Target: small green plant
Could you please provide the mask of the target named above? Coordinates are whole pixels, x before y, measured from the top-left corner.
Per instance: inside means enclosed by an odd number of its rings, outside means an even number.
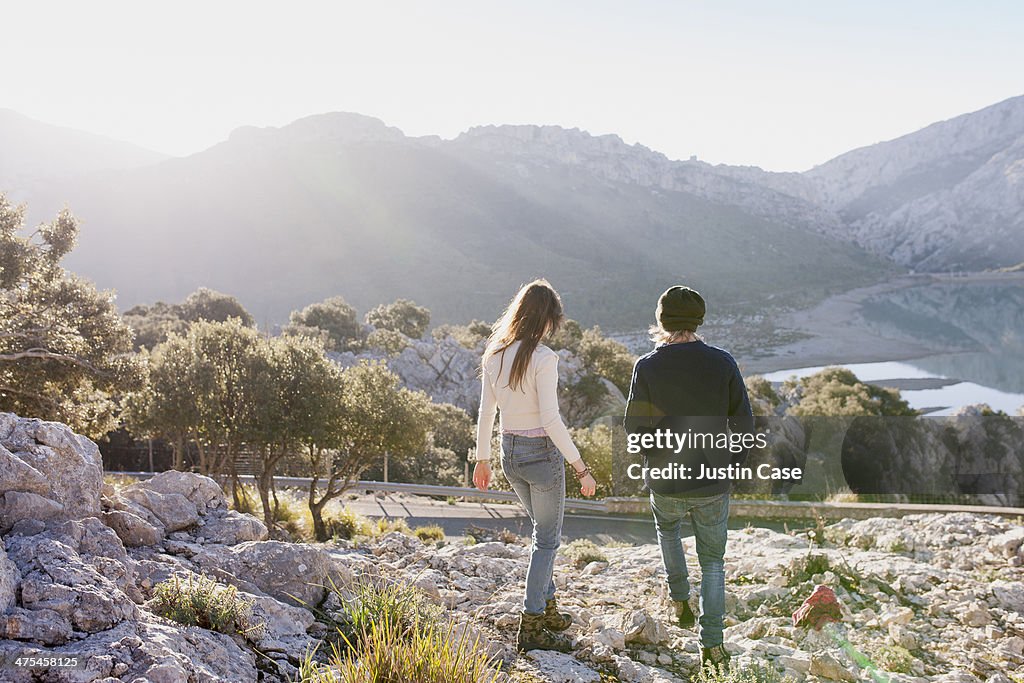
[[[329,537],[337,539],[350,540],[359,535],[369,535],[370,524],[368,520],[345,506],[336,514],[324,514],[324,521]]]
[[[757,663],[743,668],[734,667],[727,672],[720,670],[716,672],[709,668],[703,668],[694,680],[698,683],[785,683],[793,680],[789,678],[783,679],[778,672],[771,668],[762,666]]]
[[[453,624],[443,626],[435,622],[414,622],[410,628],[403,628],[389,620],[375,625],[362,635],[358,651],[346,649],[334,644],[326,666],[315,663],[311,652],[299,666],[299,683],[366,683],[380,681],[405,681],[419,683],[493,683],[500,673],[501,665],[494,666],[484,644],[477,639],[470,640],[468,632],[457,633]]]
[[[878,647],[871,654],[871,659],[876,666],[889,672],[908,674],[912,672],[912,667],[914,660],[914,656],[907,649],[897,645],[889,645],[885,644]]]
[[[487,653],[486,644],[471,635],[472,629],[462,629],[444,620],[441,608],[431,604],[416,589],[404,584],[386,581],[358,583],[344,592],[334,583],[329,588],[341,599],[342,611],[335,620],[322,614],[337,636],[328,640],[329,654],[318,656],[316,651],[307,652],[300,663],[296,681],[303,683],[366,683],[380,681],[427,683],[493,683],[501,669]]]
[[[388,519],[383,517],[371,522],[368,526],[367,535],[374,538],[385,535],[389,533],[396,532],[408,535],[413,533],[404,518]]]
[[[239,634],[250,640],[259,640],[265,629],[265,624],[254,622],[252,612],[252,604],[240,596],[236,587],[218,583],[209,577],[189,578],[185,581],[177,575],[156,585],[150,607],[154,613],[187,626],[195,626],[231,635]]]
[[[591,562],[607,562],[608,559],[596,544],[587,539],[577,539],[568,544],[565,551],[566,555],[573,563],[577,569],[581,569]]]
[[[115,472],[105,473],[103,477],[103,483],[109,485],[118,490],[131,485],[137,482],[135,478],[120,474]]]
[[[445,540],[445,536],[444,530],[438,525],[428,525],[415,528],[412,533],[422,541],[437,543]]]
[[[340,619],[333,624],[344,641],[352,647],[359,649],[362,639],[376,627],[385,624],[391,625],[400,630],[407,630],[417,623],[424,624],[439,619],[440,609],[427,601],[420,593],[410,586],[395,582],[380,581],[360,583],[355,588],[355,597],[343,600],[343,608]],[[336,586],[330,589],[338,592]]]
[[[788,566],[783,570],[788,579],[788,584],[790,587],[798,585],[809,580],[816,574],[822,574],[832,569],[827,555],[810,553],[793,559]]]

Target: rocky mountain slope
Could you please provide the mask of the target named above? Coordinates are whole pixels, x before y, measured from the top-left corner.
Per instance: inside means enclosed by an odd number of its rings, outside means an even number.
[[[358,577],[383,577],[408,583],[441,608],[459,631],[481,639],[504,671],[500,681],[617,681],[659,683],[687,680],[699,659],[696,635],[669,623],[659,553],[655,546],[603,548],[578,570],[562,552],[555,570],[561,605],[574,616],[569,632],[577,642],[573,654],[533,653],[517,658],[512,644],[529,549],[521,542],[448,543],[438,547],[395,532],[355,548],[348,543],[315,545],[267,539],[267,529],[256,519],[227,510],[222,492],[210,478],[172,471],[118,491],[102,484],[97,447],[63,426],[1,414],[0,419],[0,656],[78,657],[77,667],[35,669],[6,666],[3,680],[174,682],[188,680],[246,681],[291,679],[304,652],[326,635],[326,626],[301,605],[319,604],[323,614],[340,608],[335,594],[324,591],[329,579],[348,586]],[[807,682],[863,680],[868,673],[850,658],[862,653],[893,682],[1007,683],[1024,662],[1024,526],[991,515],[953,514],[842,522],[795,535],[750,528],[731,532],[727,557],[727,644],[738,667],[756,663]],[[207,576],[234,587],[250,604],[262,628],[244,638],[165,620],[152,612],[153,586],[175,575],[185,581]],[[843,623],[826,632],[794,627],[790,615],[817,583],[833,587],[843,605]],[[699,566],[690,571],[699,586]]]
[[[1024,95],[925,128],[899,138],[846,153],[803,174],[820,191],[819,203],[837,212],[846,226],[847,238],[878,253],[890,255],[896,262],[922,270],[965,269],[1012,265],[1024,260],[1024,137]]]
[[[756,307],[774,299],[794,300],[825,289],[839,289],[879,277],[881,270],[859,247],[897,264],[921,270],[978,269],[1015,265],[1024,257],[1024,95],[846,154],[803,173],[772,173],[756,168],[672,160],[639,144],[554,126],[482,126],[449,140],[409,137],[371,117],[340,113],[311,116],[280,128],[240,128],[225,142],[190,157],[163,161],[151,153],[35,122],[7,111],[0,113],[0,189],[30,203],[30,222],[46,219],[67,203],[85,220],[80,245],[68,265],[120,292],[123,304],[180,298],[202,283],[233,293],[249,304],[259,301],[258,318],[281,323],[291,309],[340,292],[364,309],[399,296],[413,296],[437,312],[439,322],[489,316],[519,282],[544,273],[574,296],[575,317],[617,328],[635,328],[647,323],[649,302],[665,282],[682,278],[697,283],[717,300]]]
[[[77,249],[67,259],[68,267],[119,291],[121,305],[181,298],[200,283],[238,296],[262,323],[284,323],[290,311],[340,293],[361,310],[404,296],[432,309],[435,323],[492,319],[522,282],[544,274],[562,291],[571,315],[587,324],[600,323],[608,329],[634,329],[648,325],[656,298],[667,282],[685,279],[696,282],[711,300],[755,309],[770,296],[784,298],[791,304],[876,278],[885,266],[856,247],[841,244],[808,228],[808,220],[766,220],[772,202],[783,204],[798,218],[815,210],[779,194],[749,210],[726,199],[743,195],[738,183],[725,178],[720,198],[708,199],[677,186],[658,189],[602,175],[588,167],[538,163],[524,157],[522,168],[510,168],[502,155],[485,153],[461,143],[409,137],[375,119],[351,114],[331,114],[307,118],[278,129],[242,129],[225,142],[198,154],[127,172],[113,172],[43,188],[27,198],[34,221],[67,204],[84,220]]]

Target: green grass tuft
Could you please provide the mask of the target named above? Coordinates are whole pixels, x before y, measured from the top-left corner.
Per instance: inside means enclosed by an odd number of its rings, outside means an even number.
[[[577,569],[581,569],[591,562],[608,562],[608,558],[601,550],[598,546],[588,539],[578,539],[569,543],[566,547],[565,554],[573,563]]]
[[[187,626],[195,626],[231,635],[238,634],[250,640],[259,640],[265,629],[264,624],[253,621],[252,604],[240,596],[236,587],[218,583],[206,576],[194,579],[190,576],[187,581],[175,576],[154,586],[154,595],[149,608],[156,614]]]
[[[437,543],[445,540],[445,534],[442,528],[438,525],[426,525],[414,529],[413,534],[423,542],[428,542]]]

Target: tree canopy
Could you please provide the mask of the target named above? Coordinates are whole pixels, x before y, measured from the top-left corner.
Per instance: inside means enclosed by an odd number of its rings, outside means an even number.
[[[830,367],[796,382],[788,381],[786,389],[795,394],[798,400],[787,412],[792,415],[803,416],[864,416],[868,415],[891,416],[912,416],[917,414],[901,396],[898,390],[862,383],[851,370],[843,367]]]
[[[430,311],[410,300],[404,299],[399,299],[389,304],[382,304],[369,311],[366,316],[366,322],[378,329],[383,329],[398,332],[412,339],[419,339],[423,336],[430,324]]]
[[[0,193],[0,409],[23,415],[64,422],[79,432],[98,439],[116,426],[116,395],[137,385],[141,377],[138,361],[132,356],[132,332],[117,313],[111,292],[98,292],[93,284],[61,268],[61,260],[75,247],[78,231],[77,221],[68,210],[61,211],[52,222],[40,225],[28,235],[20,234],[24,227],[24,206],[15,207]]]
[[[342,296],[336,296],[317,303],[311,304],[299,311],[293,311],[290,316],[290,322],[283,330],[284,334],[316,337],[321,339],[326,349],[334,351],[357,351],[363,348],[366,337],[366,332],[360,323],[355,309]]]
[[[137,349],[151,349],[168,338],[172,333],[183,334],[191,322],[202,320],[214,322],[224,322],[232,318],[238,319],[243,326],[250,327],[255,326],[255,320],[235,297],[203,287],[192,293],[181,304],[170,304],[160,301],[150,305],[137,305],[126,311],[123,317],[136,333],[135,344]]]

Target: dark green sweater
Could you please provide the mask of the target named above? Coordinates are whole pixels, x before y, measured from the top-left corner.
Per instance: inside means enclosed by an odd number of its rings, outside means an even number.
[[[753,418],[743,379],[735,360],[728,352],[700,341],[663,345],[638,359],[634,368],[624,423],[627,434],[640,434],[660,429],[670,429],[679,434],[687,432],[748,434],[753,432]],[[644,466],[659,468],[671,463],[686,465],[695,474],[700,467],[715,468],[730,465],[742,465],[748,452],[731,452],[728,448],[685,447],[677,454],[674,449],[643,449]],[[647,486],[658,493],[703,496],[714,495],[730,489],[730,480],[658,479],[644,476]]]

